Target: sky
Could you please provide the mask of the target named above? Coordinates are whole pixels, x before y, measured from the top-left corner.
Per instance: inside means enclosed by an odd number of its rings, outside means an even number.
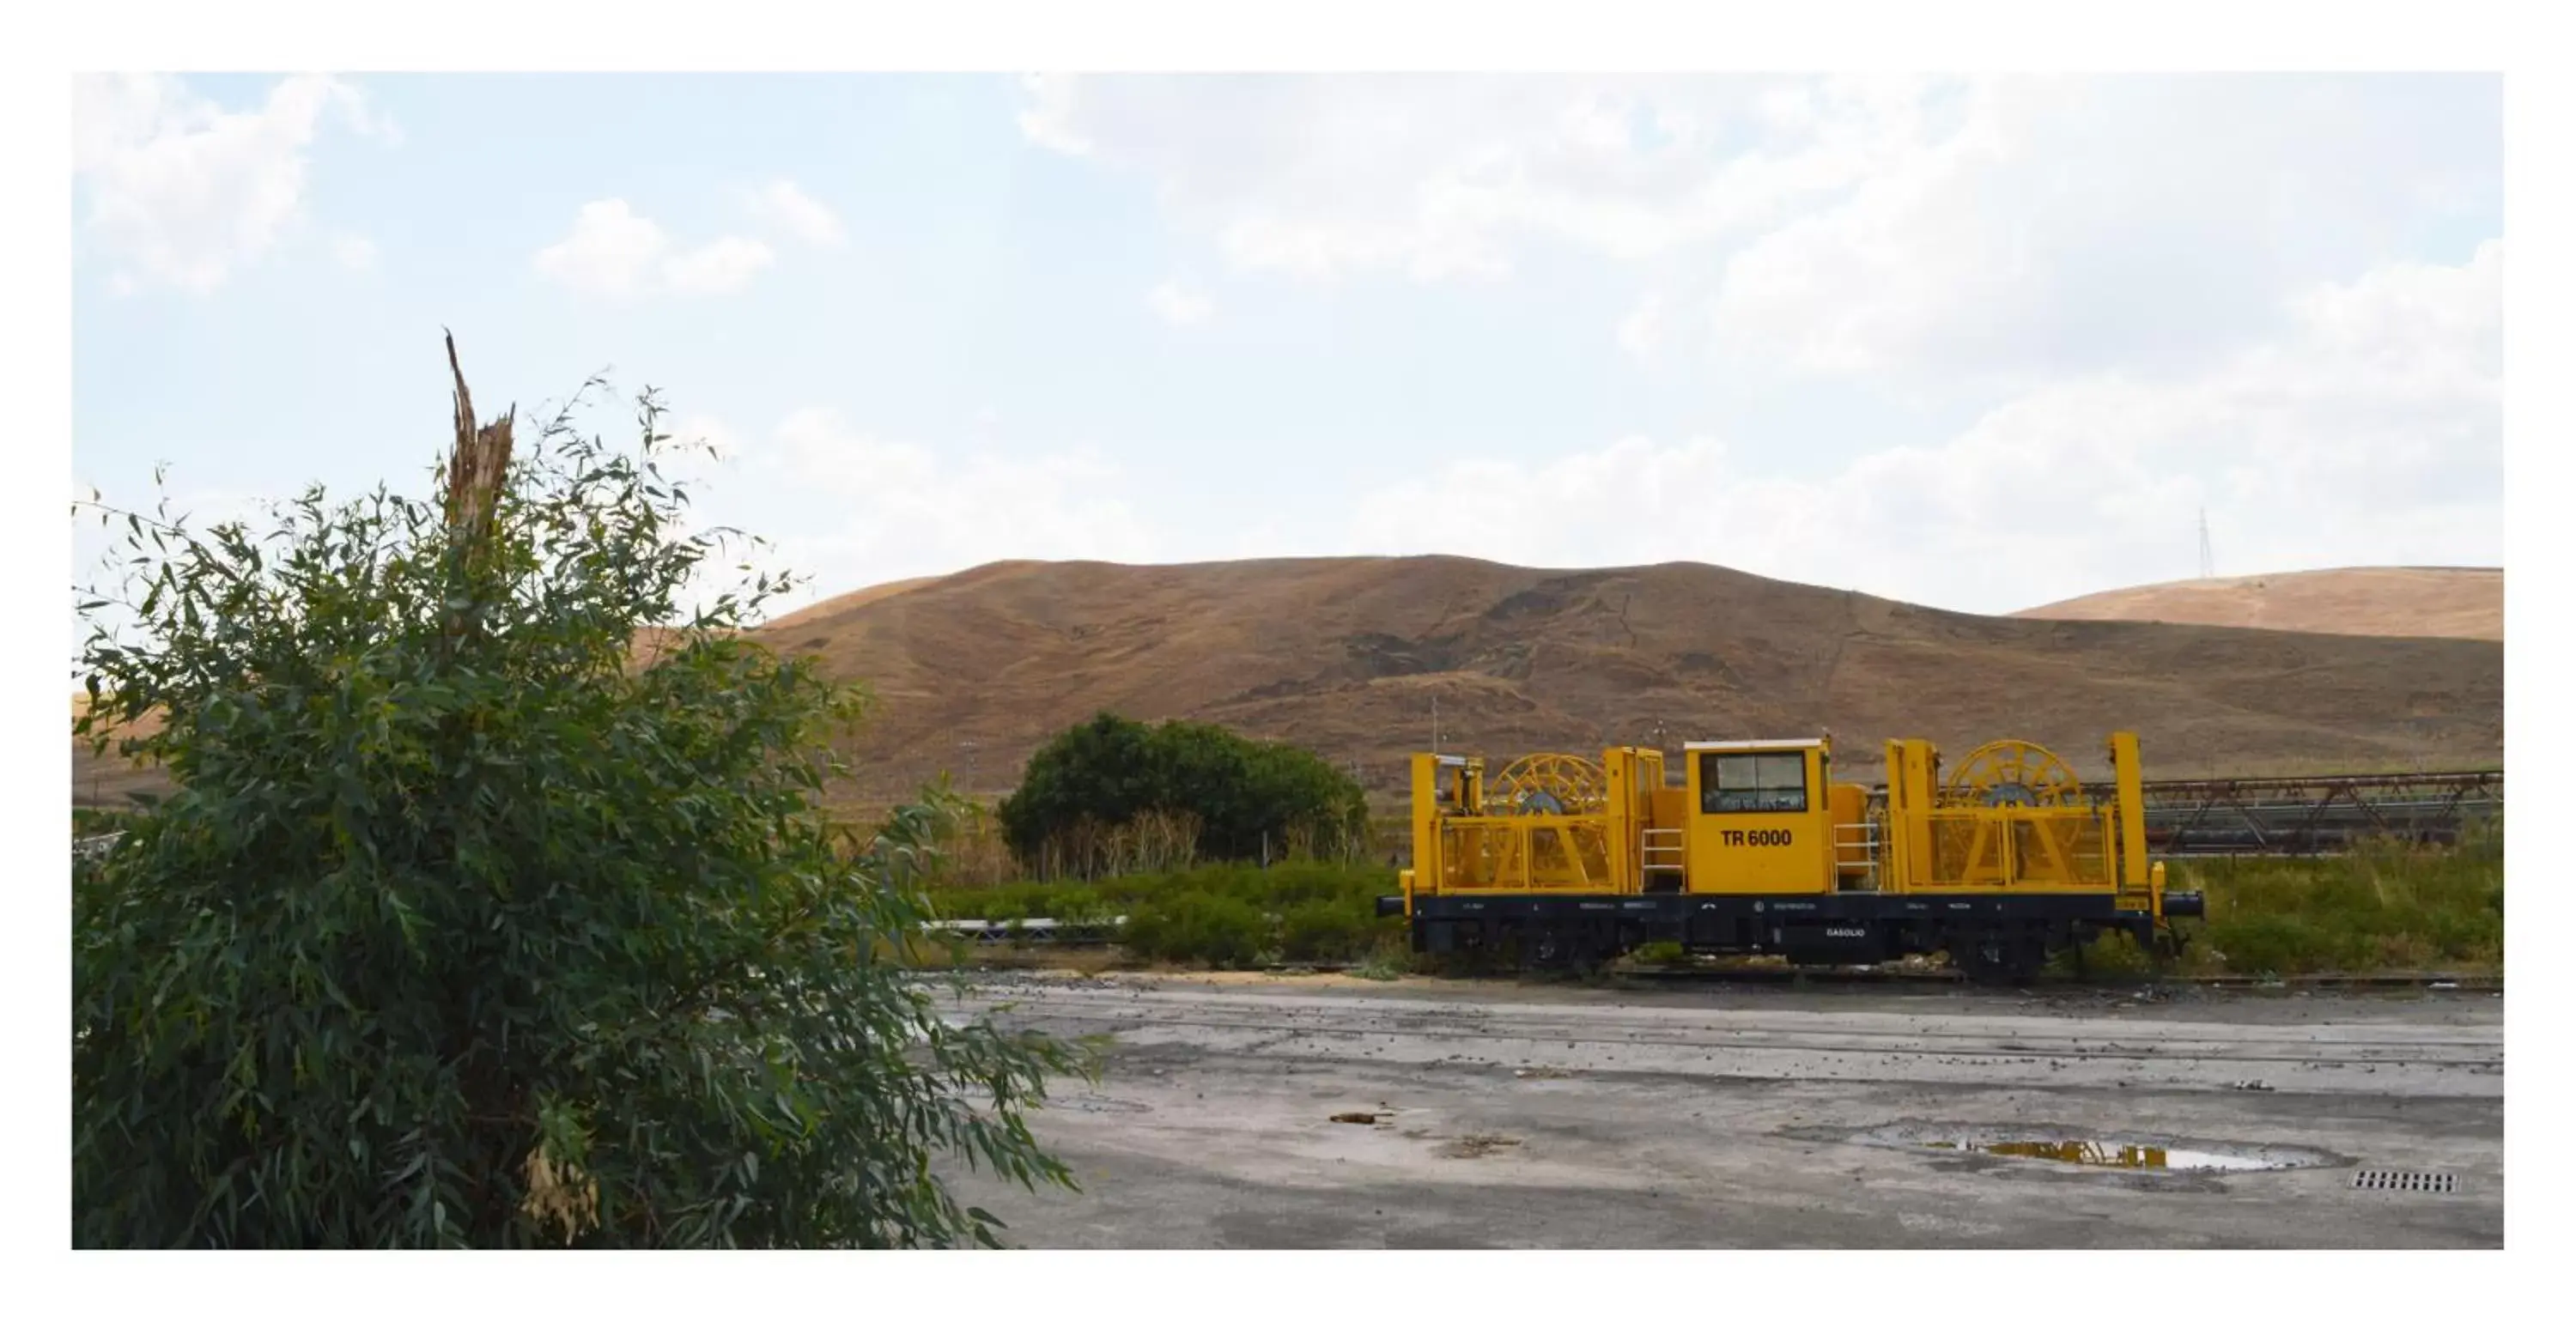
[[[174,507],[230,517],[314,483],[350,496],[387,481],[423,493],[449,427],[444,327],[485,410],[544,408],[604,371],[623,397],[649,385],[711,454],[688,462],[702,520],[759,533],[817,596],[1009,558],[1176,562],[1257,556],[1446,553],[1556,568],[1696,561],[1961,610],[1996,612],[2198,572],[2202,516],[2222,575],[2366,564],[2501,565],[2501,79],[2493,76],[1884,77],[399,75],[84,78],[73,99],[73,468],[80,492],[147,507],[160,463]],[[612,398],[590,429],[629,436],[632,410]],[[107,545],[93,525],[74,534],[76,568]]]

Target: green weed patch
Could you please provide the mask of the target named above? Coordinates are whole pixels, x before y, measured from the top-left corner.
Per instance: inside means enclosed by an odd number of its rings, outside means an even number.
[[[1398,883],[1391,868],[1291,862],[1266,868],[1240,864],[1214,865],[1170,873],[1115,877],[1089,882],[1021,883],[940,890],[932,898],[942,917],[959,919],[1095,921],[1114,916],[1126,918],[1121,942],[1136,959],[1237,969],[1270,962],[1359,963],[1403,942],[1402,919],[1376,917],[1376,897],[1394,893]]]
[[[2208,919],[2183,925],[2192,938],[2185,965],[2193,971],[2275,975],[2428,971],[2501,973],[2503,956],[2504,886],[2501,826],[2446,849],[2373,843],[2346,855],[2326,858],[2180,860],[2172,865],[2171,887],[2202,890],[2207,897]]]

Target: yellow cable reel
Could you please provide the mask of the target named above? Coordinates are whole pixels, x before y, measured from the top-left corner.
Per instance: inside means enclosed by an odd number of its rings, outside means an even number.
[[[1485,792],[1485,812],[1496,815],[1537,814],[1584,814],[1602,811],[1607,803],[1607,775],[1600,764],[1571,754],[1543,753],[1525,756],[1508,765],[1488,783]]]
[[[2050,750],[2029,741],[2005,739],[1984,744],[1971,751],[1946,780],[1945,795],[1951,802],[1993,807],[2002,806],[2055,807],[2080,805],[2084,800],[2082,783],[2069,766]]]

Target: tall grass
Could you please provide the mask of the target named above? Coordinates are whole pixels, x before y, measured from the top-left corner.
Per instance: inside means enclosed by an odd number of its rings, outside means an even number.
[[[1190,869],[1196,862],[1202,822],[1193,814],[1177,811],[1145,811],[1125,823],[1105,824],[1086,818],[1049,837],[1041,847],[1033,872],[1040,880],[1089,880],[1138,873],[1157,873]]]
[[[1139,959],[1240,968],[1273,961],[1344,963],[1363,961],[1403,941],[1402,919],[1376,917],[1375,898],[1392,892],[1397,881],[1389,868],[1309,861],[1271,865],[1219,864],[1169,872],[1120,875],[1084,881],[1011,881],[995,884],[945,885],[933,892],[933,903],[944,918],[1003,920],[1038,918],[1085,921],[1124,916],[1123,945]]]
[[[2175,861],[2169,886],[2203,890],[2209,911],[2188,956],[2194,970],[2276,975],[2386,971],[2502,972],[2504,895],[2502,822],[2498,820],[2446,848],[2371,841],[2342,856],[2309,859],[2224,859]]]
[[[938,885],[959,890],[1029,883],[1088,883],[1112,878],[1189,872],[1203,863],[1198,847],[1203,823],[1189,812],[1150,811],[1117,825],[1084,819],[1046,839],[1034,858],[1020,859],[1009,847],[996,813],[987,805],[963,801],[951,834],[943,841]],[[1365,868],[1384,858],[1388,870],[1408,845],[1409,821],[1395,824],[1373,820],[1362,830],[1350,831],[1293,822],[1268,844],[1268,863],[1323,864],[1350,869]],[[865,838],[854,825],[854,838]]]

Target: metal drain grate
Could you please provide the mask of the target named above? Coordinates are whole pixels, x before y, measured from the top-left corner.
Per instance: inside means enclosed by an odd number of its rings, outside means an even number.
[[[2453,1174],[2415,1171],[2365,1169],[2354,1172],[2351,1187],[2360,1190],[2447,1194],[2456,1192],[2456,1178]]]

